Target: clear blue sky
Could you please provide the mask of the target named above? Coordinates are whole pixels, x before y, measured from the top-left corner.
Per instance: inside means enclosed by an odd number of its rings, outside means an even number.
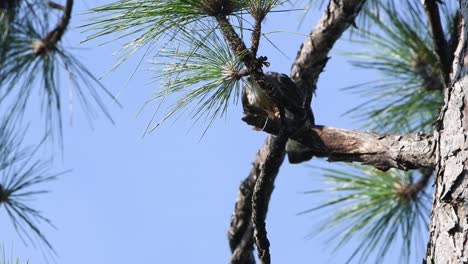
[[[73,170],[47,186],[52,192],[34,201],[34,205],[52,219],[58,230],[43,226],[44,230],[59,254],[58,263],[70,264],[97,263],[121,264],[128,263],[227,263],[230,255],[226,234],[240,182],[248,175],[251,163],[267,134],[253,130],[241,121],[241,105],[232,105],[226,118],[218,120],[200,141],[203,125],[190,130],[191,120],[181,119],[173,124],[169,122],[153,133],[142,138],[142,134],[156,105],[149,105],[138,118],[136,114],[158,85],[151,82],[151,72],[139,71],[119,96],[124,108],[108,106],[117,124],[112,125],[101,116],[91,128],[79,112],[73,113],[73,125],[69,126],[70,114],[65,112],[64,145],[63,158],[59,150],[54,149],[54,171]],[[302,195],[301,191],[319,188],[322,184],[316,176],[317,172],[307,166],[327,166],[328,163],[315,159],[307,164],[297,165],[284,164],[277,179],[267,220],[267,226],[273,263],[343,263],[350,249],[334,253],[326,248],[325,239],[318,237],[307,239],[307,235],[317,228],[317,215],[296,215],[301,211],[312,207],[320,202],[317,197]],[[342,40],[333,49],[329,63],[320,78],[317,94],[313,102],[313,109],[318,124],[354,129],[360,126],[343,114],[363,100],[339,88],[375,78],[352,68],[338,53],[354,48],[347,42]],[[86,17],[78,14],[105,1],[76,1],[71,27],[65,37],[65,46],[76,48],[74,52],[97,76],[101,76],[116,62],[111,53],[119,49],[122,42],[99,46],[104,39],[80,45],[85,36],[77,27],[83,24]],[[268,56],[271,66],[268,70],[287,73],[304,36],[287,33],[269,35],[271,40],[290,58],[284,57],[263,40],[260,54]],[[0,213],[1,239],[7,250],[32,264],[43,263],[40,252],[30,246],[26,247],[17,236],[2,209]],[[317,12],[310,13],[299,30],[297,26],[301,12],[275,13],[267,18],[265,31],[280,30],[308,33],[319,17]],[[103,84],[113,92],[118,92],[135,67],[137,58],[130,60],[116,71],[103,79]],[[32,134],[41,130],[40,124],[33,122],[28,131]],[[51,151],[50,147],[42,152],[45,158]]]

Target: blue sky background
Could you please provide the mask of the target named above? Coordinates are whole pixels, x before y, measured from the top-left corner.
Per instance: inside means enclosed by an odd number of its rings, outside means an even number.
[[[192,120],[181,119],[174,123],[169,122],[148,136],[141,136],[156,106],[151,104],[137,117],[137,113],[158,85],[151,82],[152,72],[139,71],[122,91],[123,85],[139,61],[136,56],[102,80],[103,84],[114,93],[122,90],[119,99],[124,108],[108,106],[117,124],[112,125],[102,116],[95,121],[93,130],[79,111],[64,114],[64,151],[49,145],[39,154],[46,158],[52,152],[54,157],[53,172],[73,169],[56,181],[45,186],[51,193],[40,197],[33,205],[54,221],[58,230],[42,226],[59,254],[57,262],[66,264],[91,263],[227,263],[230,255],[226,234],[240,182],[248,175],[254,156],[266,137],[264,133],[255,131],[241,121],[241,105],[232,105],[226,118],[218,120],[201,140],[204,124],[191,129]],[[307,166],[329,166],[326,162],[316,159],[306,164],[296,165],[284,164],[277,179],[267,220],[267,226],[273,263],[344,263],[352,248],[333,253],[327,246],[324,237],[305,238],[318,227],[318,214],[300,215],[296,214],[320,203],[320,197],[303,195],[301,191],[324,187],[317,177],[318,171]],[[357,130],[359,125],[344,113],[364,100],[340,88],[376,78],[375,73],[367,73],[352,68],[338,53],[356,48],[345,40],[340,40],[331,53],[331,59],[321,76],[313,103],[313,110],[318,124]],[[107,38],[80,45],[86,36],[77,27],[85,23],[86,16],[77,14],[106,1],[76,1],[71,28],[65,36],[65,46],[74,48],[74,52],[96,76],[101,76],[116,62],[111,53],[118,50],[122,41],[99,46]],[[290,66],[305,36],[288,33],[268,35],[271,40],[290,58],[284,57],[264,40],[259,54],[268,56],[271,66],[268,70],[289,73]],[[40,252],[32,246],[25,246],[18,237],[3,210],[0,210],[1,241],[7,250],[32,264],[44,262]],[[319,18],[319,12],[310,12],[300,28],[296,28],[302,12],[274,13],[268,17],[264,31],[283,30],[307,34]],[[41,122],[31,121],[26,145],[35,145],[38,137],[32,136],[43,129]],[[33,120],[37,117],[32,113],[29,119]],[[64,80],[63,88],[68,89]],[[73,125],[69,124],[72,115]]]

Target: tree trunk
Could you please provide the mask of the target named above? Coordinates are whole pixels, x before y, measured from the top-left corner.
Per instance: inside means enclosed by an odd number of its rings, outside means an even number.
[[[460,0],[460,6],[462,21],[461,33],[453,64],[452,85],[445,90],[445,103],[440,115],[434,136],[437,146],[435,151],[437,175],[435,183],[435,189],[430,229],[430,235],[425,263],[445,264],[450,263],[468,263],[468,176],[467,172],[468,166],[468,141],[467,137],[468,127],[468,56],[467,52],[468,44],[468,0]]]

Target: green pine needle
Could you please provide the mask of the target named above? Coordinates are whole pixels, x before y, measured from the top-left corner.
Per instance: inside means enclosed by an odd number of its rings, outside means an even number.
[[[46,253],[52,253],[52,257],[56,254],[52,245],[41,230],[40,226],[45,224],[53,227],[49,219],[43,216],[43,213],[31,207],[30,202],[39,196],[48,192],[40,187],[44,184],[54,180],[62,173],[56,174],[50,174],[48,171],[50,167],[50,162],[36,159],[36,153],[39,147],[33,148],[20,148],[24,133],[14,133],[7,120],[2,122],[0,126],[0,209],[4,209],[13,226],[22,240],[26,243],[38,246]]]
[[[120,33],[122,37],[134,34],[141,34],[137,38],[132,41],[135,45],[148,43],[153,39],[157,39],[161,36],[165,35],[170,31],[176,31],[198,20],[204,16],[200,8],[200,1],[194,0],[158,1],[148,1],[124,0],[91,9],[89,13],[95,14],[90,23],[83,26],[89,31],[95,31],[84,41],[111,34]]]
[[[265,10],[269,10],[279,1],[269,0],[256,1],[236,0],[177,0],[171,1],[165,0],[149,1],[127,0],[122,0],[109,4],[91,9],[87,14],[92,16],[89,23],[82,26],[90,35],[83,41],[87,41],[109,35],[114,37],[110,42],[120,39],[127,41],[123,46],[116,64],[111,71],[116,69],[133,54],[143,47],[148,46],[159,45],[159,48],[164,47],[169,43],[174,43],[180,31],[189,32],[197,29],[199,24],[212,26],[211,31],[216,27],[212,25],[214,21],[214,16],[219,15],[236,17],[240,21],[244,20],[242,14],[244,10],[258,10],[258,8]],[[254,6],[256,2],[259,6]]]
[[[379,15],[372,13],[368,13],[369,18],[377,29],[375,33],[364,29],[360,30],[362,34],[362,39],[354,39],[353,42],[365,45],[369,51],[346,53],[356,59],[351,63],[359,68],[376,70],[382,75],[381,79],[367,83],[348,87],[352,91],[369,98],[366,102],[351,110],[354,116],[365,122],[364,126],[376,130],[387,132],[398,132],[402,133],[417,131],[430,132],[443,101],[443,80],[439,63],[433,49],[432,39],[427,25],[420,16],[416,15],[425,12],[418,7],[411,6],[406,13],[397,11],[390,5],[389,7],[381,6]]]
[[[74,111],[75,96],[91,121],[99,112],[104,113],[107,118],[112,121],[103,101],[103,96],[115,101],[115,99],[109,92],[86,68],[86,67],[61,45],[57,45],[56,49],[43,55],[34,54],[34,48],[50,28],[46,22],[38,23],[34,15],[31,20],[23,19],[10,25],[9,30],[2,40],[1,44],[4,48],[0,54],[0,103],[11,105],[12,112],[16,113],[16,119],[20,120],[27,109],[31,98],[38,92],[42,101],[42,108],[48,133],[58,131],[61,135],[62,127],[62,121],[61,114],[63,110],[62,102],[64,98],[59,77],[64,74],[67,76],[66,81],[68,89],[71,111]]]
[[[231,98],[236,101],[240,92],[239,76],[235,78],[235,73],[242,69],[241,65],[232,54],[227,44],[214,33],[218,30],[213,17],[218,15],[233,16],[237,18],[241,34],[243,29],[242,25],[243,19],[242,14],[246,10],[254,16],[264,16],[281,2],[276,0],[200,0],[148,1],[125,0],[92,9],[89,13],[94,16],[89,24],[82,26],[89,32],[93,32],[85,41],[108,35],[114,35],[116,39],[132,39],[124,45],[117,63],[112,70],[116,69],[134,53],[144,46],[151,47],[156,45],[158,51],[153,60],[158,67],[154,69],[157,81],[161,81],[164,88],[156,93],[148,103],[161,99],[164,103],[166,96],[177,96],[176,101],[162,119],[154,125],[152,119],[146,132],[152,131],[165,121],[183,112],[189,111],[189,116],[197,121],[203,118],[211,125],[216,117],[222,116],[226,113],[228,104]]]
[[[335,250],[349,244],[357,245],[347,262],[358,259],[358,263],[363,263],[373,256],[380,260],[386,256],[392,245],[401,240],[401,262],[409,263],[411,256],[417,257],[423,250],[423,243],[414,243],[420,241],[423,234],[428,231],[429,208],[430,202],[429,198],[421,188],[416,191],[411,187],[415,184],[416,173],[393,170],[386,172],[379,171],[369,167],[362,167],[356,168],[354,165],[351,171],[347,168],[339,169],[324,169],[323,178],[332,186],[329,188],[305,192],[310,194],[325,193],[335,197],[321,205],[303,212],[301,214],[310,213],[321,210],[321,215],[325,215],[323,211],[327,209],[331,212],[319,231],[329,237],[331,242],[336,243]]]
[[[208,16],[201,8],[203,0],[148,1],[128,0],[124,0],[91,9],[88,13],[94,16],[88,24],[81,26],[85,28],[85,32],[94,32],[85,39],[85,41],[109,35],[115,36],[114,40],[123,38],[132,39],[124,45],[120,59],[115,68],[123,62],[132,54],[145,45],[153,45],[155,42],[164,43],[170,42],[177,35],[180,30],[189,30],[192,25],[196,23],[205,23],[209,21]]]
[[[246,1],[245,1],[247,5],[247,10],[252,16],[253,17],[259,21],[262,21],[269,12],[275,7],[279,5],[285,1],[273,0],[248,0]]]
[[[165,101],[168,96],[176,96],[176,101],[161,121],[154,125],[148,127],[148,131],[153,130],[166,120],[191,108],[189,116],[197,120],[203,117],[209,122],[208,128],[217,117],[223,116],[226,112],[231,98],[236,104],[240,91],[240,82],[234,75],[242,69],[242,65],[235,57],[224,40],[214,32],[208,33],[204,29],[197,33],[189,32],[179,34],[191,34],[191,42],[183,41],[178,48],[161,50],[153,62],[157,67],[153,69],[156,75],[156,80],[160,82],[163,89],[158,91],[150,102],[156,100]]]

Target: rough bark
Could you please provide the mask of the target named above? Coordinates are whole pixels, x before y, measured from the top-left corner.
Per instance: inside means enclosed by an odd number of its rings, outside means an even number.
[[[350,26],[354,24],[354,21],[365,1],[366,0],[330,0],[326,10],[315,27],[313,29],[302,45],[292,66],[291,73],[291,77],[297,84],[303,86],[307,94],[304,104],[305,110],[310,106],[313,93],[315,90],[319,75],[323,70],[329,58],[328,56],[329,52],[345,30]]]
[[[468,0],[460,0],[462,20],[462,30],[453,65],[452,85],[445,92],[445,103],[440,115],[437,130],[434,135],[437,147],[436,152],[436,167],[437,173],[430,228],[430,236],[427,250],[426,263],[468,263],[468,179],[467,175],[468,163],[468,142],[467,138],[468,124],[468,110],[467,106],[468,92],[468,59],[467,55],[468,41]]]
[[[274,182],[285,156],[285,147],[288,140],[288,135],[283,129],[276,138],[275,136],[272,140],[271,148],[268,153],[264,162],[261,167],[260,174],[258,177],[254,187],[254,191],[252,197],[252,221],[254,229],[254,238],[257,249],[259,259],[261,264],[271,264],[271,259],[269,249],[270,243],[267,236],[266,223],[266,218],[268,210],[270,197],[274,186]]]
[[[373,133],[355,131],[323,126],[304,127],[289,138],[291,138],[310,148],[313,153],[316,157],[328,158],[329,161],[360,162],[366,164],[371,165],[381,170],[387,170],[391,168],[407,169],[426,168],[434,167],[435,159],[433,154],[435,145],[432,136],[418,133],[403,135],[381,135]],[[257,115],[247,115],[242,119],[247,123],[256,127],[262,127],[265,132],[275,135],[279,132],[280,126],[278,122],[270,119],[266,122],[265,117]]]
[[[253,228],[251,220],[252,214],[252,195],[254,191],[254,187],[264,165],[268,155],[276,145],[275,137],[269,136],[262,147],[258,152],[252,165],[252,168],[248,177],[240,185],[233,215],[232,215],[230,227],[228,231],[228,238],[232,254],[230,262],[232,264],[254,264],[255,260],[253,252]],[[265,188],[265,201],[268,205],[269,201],[274,188],[273,181],[270,182],[272,183]],[[284,159],[284,152],[276,163],[281,165]],[[271,175],[276,178],[277,171]]]

